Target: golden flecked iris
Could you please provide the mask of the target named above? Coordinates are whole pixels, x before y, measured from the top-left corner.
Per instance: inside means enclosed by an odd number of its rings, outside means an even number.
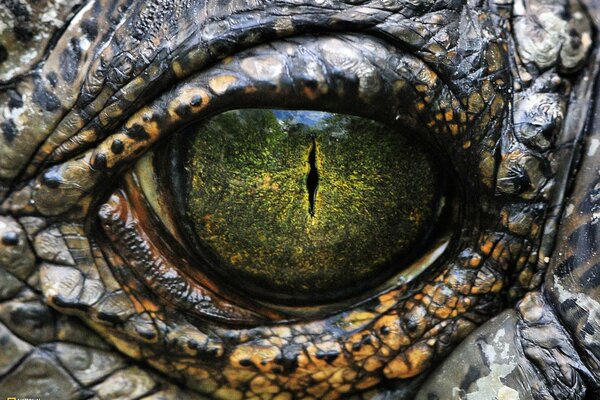
[[[188,131],[190,142],[184,162],[188,191],[185,195],[186,215],[203,249],[213,257],[214,271],[247,291],[278,299],[311,300],[341,296],[380,282],[398,270],[397,266],[418,248],[431,230],[440,201],[439,177],[430,159],[422,147],[397,130],[371,120],[347,115],[317,112],[250,109],[225,112]]]

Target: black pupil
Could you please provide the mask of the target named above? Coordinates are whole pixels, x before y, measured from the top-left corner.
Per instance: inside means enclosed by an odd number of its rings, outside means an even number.
[[[308,162],[310,167],[307,178],[307,189],[309,197],[309,211],[310,215],[314,217],[315,213],[315,199],[316,193],[318,189],[319,177],[318,169],[316,165],[316,144],[314,138],[311,150],[309,154],[309,158]]]

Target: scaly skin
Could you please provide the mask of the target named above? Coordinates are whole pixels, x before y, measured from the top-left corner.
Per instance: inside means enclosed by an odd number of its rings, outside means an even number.
[[[43,33],[17,46],[7,46],[16,32],[0,25],[0,41],[12,63],[0,63],[0,296],[0,397],[282,399],[393,398],[489,398],[594,398],[600,370],[594,336],[598,322],[595,287],[596,183],[593,140],[586,145],[582,173],[573,174],[591,110],[597,66],[592,24],[598,22],[597,6],[570,1],[489,2],[431,1],[231,1],[87,1],[68,15],[62,2],[48,5],[63,22],[52,35]],[[448,167],[461,211],[450,244],[432,266],[415,278],[337,306],[316,307],[303,314],[288,314],[190,275],[182,255],[170,251],[139,204],[139,195],[131,184],[131,168],[144,152],[162,145],[181,128],[227,109],[257,107],[314,109],[355,114],[413,128]],[[14,5],[0,7],[19,26],[38,20],[43,8],[29,9],[32,18],[16,17]],[[557,251],[553,247],[566,193],[575,179],[575,195],[566,209]],[[477,337],[496,345],[506,362],[478,350]],[[505,351],[497,339],[498,327],[511,334]],[[462,358],[471,360],[466,380],[458,366]],[[12,58],[32,54],[16,68]]]

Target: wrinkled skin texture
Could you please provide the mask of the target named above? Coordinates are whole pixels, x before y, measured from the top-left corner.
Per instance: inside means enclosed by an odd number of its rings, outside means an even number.
[[[599,215],[598,128],[594,107],[597,58],[593,25],[600,22],[598,5],[570,1],[339,1],[167,1],[97,0],[82,4],[13,2],[0,5],[11,24],[1,26],[0,77],[0,396],[55,398],[247,399],[338,398],[597,399],[600,374],[597,229]],[[183,258],[167,252],[160,236],[139,208],[135,190],[125,188],[129,171],[142,154],[167,142],[181,128],[227,109],[257,107],[316,109],[353,114],[410,127],[423,137],[452,173],[461,212],[445,252],[419,276],[341,305],[288,314],[181,273]],[[42,23],[41,14],[53,14],[60,23]],[[39,33],[23,34],[23,26],[33,26]]]

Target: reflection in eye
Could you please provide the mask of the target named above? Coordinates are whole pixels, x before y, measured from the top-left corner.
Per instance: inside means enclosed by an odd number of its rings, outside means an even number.
[[[175,218],[187,241],[215,276],[261,299],[309,303],[343,298],[379,284],[408,265],[427,243],[443,204],[441,176],[426,150],[397,129],[367,119],[345,115],[319,112],[272,110],[237,110],[219,114],[205,123],[187,128],[163,158],[169,159],[170,191],[177,209]]]

